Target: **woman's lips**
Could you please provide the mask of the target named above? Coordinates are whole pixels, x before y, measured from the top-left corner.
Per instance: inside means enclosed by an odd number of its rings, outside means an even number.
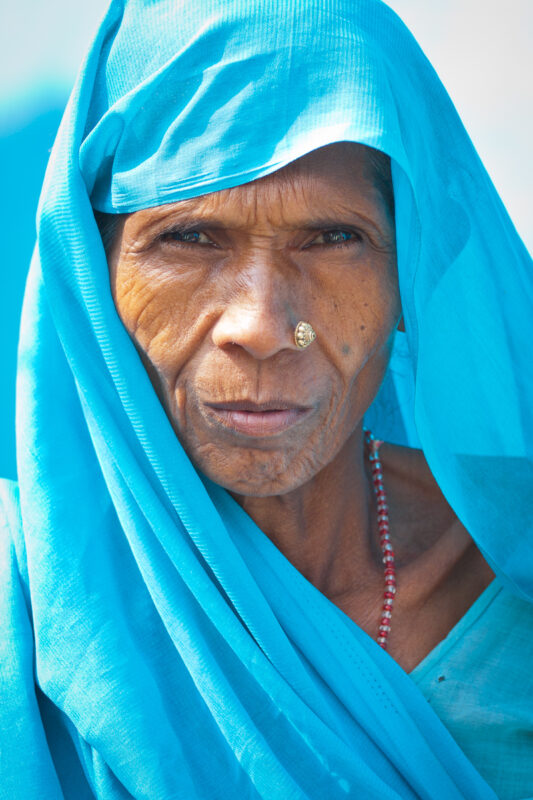
[[[266,436],[281,433],[307,416],[312,409],[307,407],[293,406],[288,407],[283,404],[268,403],[256,404],[248,402],[238,403],[205,403],[210,416],[213,416],[226,427],[243,434],[250,436]]]

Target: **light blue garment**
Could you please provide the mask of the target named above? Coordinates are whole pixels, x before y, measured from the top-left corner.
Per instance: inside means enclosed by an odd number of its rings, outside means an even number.
[[[12,484],[2,486],[6,516],[1,647],[5,664],[0,733],[4,752],[0,798],[144,798],[155,800],[398,798],[470,799],[495,797],[409,678],[384,652],[289,563],[225,491],[198,475],[179,444],[112,302],[105,254],[91,208],[120,213],[240,184],[272,171],[322,144],[349,139],[382,149],[393,158],[400,280],[407,333],[368,419],[378,436],[413,442],[414,431],[446,496],[508,586],[531,596],[532,383],[524,341],[530,341],[532,280],[528,258],[440,83],[410,35],[387,7],[375,0],[187,0],[113,1],[79,76],[53,150],[39,209],[39,244],[30,272],[23,315],[18,376],[17,451],[20,501]]]
[[[447,636],[410,674],[432,707],[464,751],[495,790],[499,800],[531,800],[533,796],[533,658],[533,605],[510,593],[495,579]]]

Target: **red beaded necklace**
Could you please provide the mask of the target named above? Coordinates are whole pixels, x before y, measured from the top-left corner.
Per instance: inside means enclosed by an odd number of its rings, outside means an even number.
[[[369,459],[371,464],[373,485],[377,501],[378,521],[380,544],[384,566],[384,584],[383,602],[377,642],[383,649],[387,649],[387,642],[391,627],[391,621],[393,605],[396,592],[396,573],[394,552],[390,542],[388,508],[387,500],[383,482],[382,466],[379,457],[379,446],[383,443],[374,438],[370,431],[364,429],[365,439],[369,452]]]

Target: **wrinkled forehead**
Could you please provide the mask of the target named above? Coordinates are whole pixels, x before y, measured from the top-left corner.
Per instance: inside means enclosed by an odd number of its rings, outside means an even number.
[[[296,193],[302,201],[314,206],[320,206],[322,198],[328,202],[348,200],[357,195],[371,203],[384,203],[387,212],[393,217],[393,191],[389,156],[374,149],[354,142],[337,142],[319,148],[296,159],[278,170],[256,180],[209,195],[213,203],[221,206],[228,202],[241,203],[243,207],[253,208],[256,203],[262,201],[269,205],[281,207],[286,196]]]

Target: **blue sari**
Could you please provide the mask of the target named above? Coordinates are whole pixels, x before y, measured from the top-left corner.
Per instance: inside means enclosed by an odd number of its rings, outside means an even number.
[[[421,447],[444,494],[502,581],[515,593],[532,600],[533,396],[528,342],[532,340],[532,275],[529,259],[437,76],[400,20],[378,0],[113,0],[79,75],[54,146],[39,207],[38,238],[24,303],[17,382],[17,485],[3,482],[2,584],[0,598],[2,681],[0,798],[146,798],[150,800],[409,798],[445,800],[495,797],[404,671],[341,611],[302,576],[224,490],[197,473],[177,439],[112,302],[105,254],[92,209],[120,214],[245,183],[273,171],[317,147],[336,141],[360,141],[392,157],[401,294],[406,328],[367,421],[379,437]]]

